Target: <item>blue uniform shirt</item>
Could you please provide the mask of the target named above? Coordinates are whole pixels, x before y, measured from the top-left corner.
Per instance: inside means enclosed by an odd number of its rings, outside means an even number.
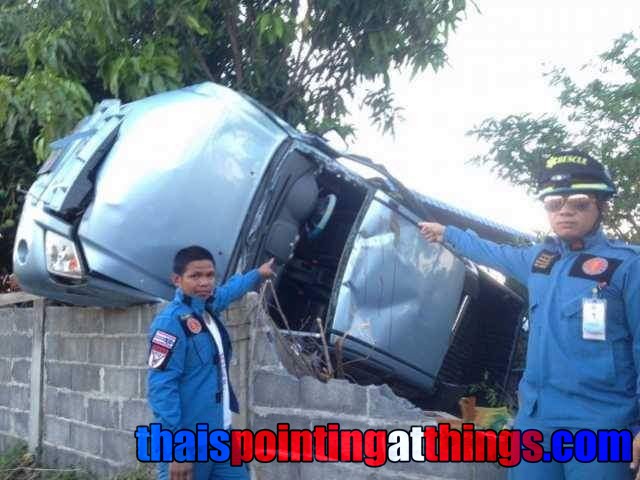
[[[543,243],[521,248],[498,244],[479,238],[474,232],[446,226],[443,241],[461,255],[495,269],[527,286],[529,294],[529,337],[525,372],[519,386],[519,424],[538,424],[542,428],[625,428],[639,420],[638,397],[639,387],[637,373],[640,369],[640,248],[607,239],[600,230],[584,238],[581,245],[571,245],[551,237]],[[598,288],[598,298],[607,299],[605,341],[582,339],[582,299],[591,297],[594,288]]]
[[[206,301],[186,295],[178,288],[174,299],[155,318],[149,329],[149,342],[150,348],[148,382],[148,399],[156,420],[169,430],[190,429],[195,431],[197,423],[207,423],[210,430],[223,428],[223,416],[221,374],[219,367],[217,347],[202,318],[205,309],[212,315],[220,330],[226,362],[228,367],[232,353],[230,340],[227,331],[218,319],[218,314],[257,285],[260,279],[259,271],[253,270],[243,275],[236,275],[215,290],[214,295]],[[231,410],[238,412],[238,404],[230,384]]]

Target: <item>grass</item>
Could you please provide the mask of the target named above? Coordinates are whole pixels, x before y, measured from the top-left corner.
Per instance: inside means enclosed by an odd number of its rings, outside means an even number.
[[[84,469],[71,467],[67,468],[50,468],[42,465],[35,461],[34,456],[29,453],[25,444],[21,443],[0,454],[0,480],[96,480],[96,476],[91,474]],[[114,480],[150,480],[155,477],[150,469],[143,467],[137,469],[122,473],[114,477]]]

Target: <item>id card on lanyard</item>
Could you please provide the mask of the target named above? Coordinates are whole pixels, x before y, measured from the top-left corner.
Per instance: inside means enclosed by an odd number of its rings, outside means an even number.
[[[586,340],[591,340],[602,341],[606,340],[606,317],[607,301],[597,297],[597,290],[595,289],[592,298],[584,298],[582,302],[582,338]]]

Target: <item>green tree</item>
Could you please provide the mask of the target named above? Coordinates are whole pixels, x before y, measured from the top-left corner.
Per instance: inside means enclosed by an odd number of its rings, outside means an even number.
[[[548,75],[552,86],[559,88],[560,116],[548,115],[516,114],[500,119],[487,119],[468,133],[491,144],[488,151],[471,159],[472,163],[489,165],[499,177],[527,188],[531,194],[537,189],[535,179],[543,157],[551,151],[575,146],[591,153],[607,165],[616,181],[619,191],[605,220],[605,227],[618,237],[636,243],[640,242],[640,44],[635,36],[629,32],[616,40],[612,48],[599,56],[595,77],[583,86],[573,79],[561,68],[555,68]]]
[[[16,186],[28,187],[47,152],[48,143],[69,131],[96,101],[113,96],[129,101],[161,91],[209,80],[240,90],[258,99],[292,124],[321,134],[334,129],[343,136],[352,133],[352,127],[345,123],[346,99],[353,96],[356,85],[373,85],[364,96],[363,106],[370,109],[372,121],[391,131],[399,108],[394,104],[389,75],[393,69],[408,68],[416,72],[432,67],[435,71],[446,62],[445,48],[448,36],[461,19],[466,6],[466,0],[216,0],[3,0],[0,11],[0,227],[5,235],[0,246],[5,257],[0,266],[7,265],[18,208]]]

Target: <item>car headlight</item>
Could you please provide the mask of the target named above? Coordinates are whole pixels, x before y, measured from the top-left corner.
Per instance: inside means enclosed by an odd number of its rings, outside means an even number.
[[[69,278],[80,279],[83,277],[83,273],[82,265],[75,246],[72,241],[52,231],[47,231],[45,235],[45,249],[47,269],[50,273]]]

